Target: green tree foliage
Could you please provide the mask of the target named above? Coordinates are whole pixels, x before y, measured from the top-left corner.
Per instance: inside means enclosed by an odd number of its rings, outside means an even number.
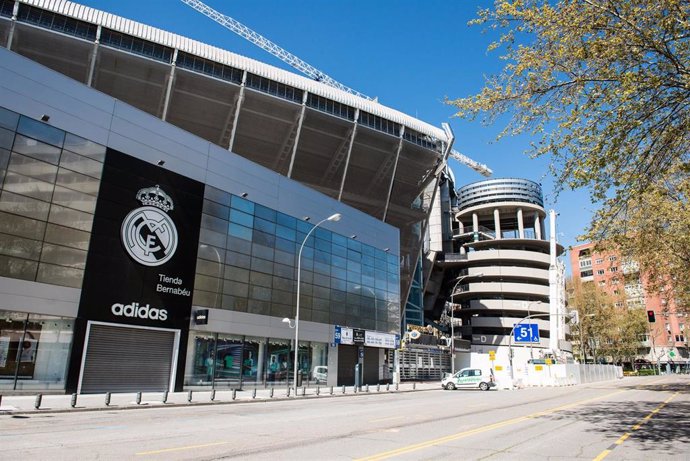
[[[582,344],[574,351],[574,355],[579,358],[583,356],[595,360],[604,359],[615,363],[628,362],[633,362],[638,353],[641,346],[640,342],[647,330],[646,315],[643,309],[628,309],[624,304],[621,308],[614,305],[618,300],[613,298],[592,282],[583,283],[568,282],[569,302],[570,306],[578,311],[580,322],[573,330],[574,339],[578,342],[582,337]]]
[[[530,132],[536,138],[529,151],[532,156],[550,156],[551,168],[559,188],[588,188],[599,209],[584,240],[614,242],[627,255],[649,266],[655,277],[667,280],[678,277],[677,297],[687,296],[690,291],[688,240],[690,233],[688,198],[690,186],[690,2],[686,0],[496,0],[493,8],[482,9],[474,23],[498,32],[499,38],[489,49],[501,51],[506,64],[498,75],[488,77],[483,89],[474,96],[446,101],[457,108],[457,116],[474,119],[483,114],[485,123],[491,123],[506,113],[510,118],[501,136]],[[654,238],[664,242],[650,242]]]

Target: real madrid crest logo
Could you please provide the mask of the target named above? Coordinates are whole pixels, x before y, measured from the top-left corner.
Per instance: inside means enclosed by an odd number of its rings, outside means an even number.
[[[174,208],[172,199],[157,185],[155,187],[145,188],[138,191],[135,197],[145,206],[132,210],[123,221],[121,231],[121,237],[124,245],[129,255],[142,265],[151,266],[157,266],[165,263],[174,255],[178,242],[178,237],[176,227],[167,213]]]

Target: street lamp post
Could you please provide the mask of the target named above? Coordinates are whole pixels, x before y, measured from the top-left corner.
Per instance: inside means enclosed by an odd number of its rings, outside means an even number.
[[[468,274],[460,276],[457,281],[454,285],[451,294],[451,358],[451,374],[455,374],[455,364],[454,360],[455,354],[454,341],[455,337],[454,332],[454,298],[456,289],[459,284],[465,279],[469,277],[479,277],[483,276],[483,272],[478,274]]]
[[[301,263],[301,257],[304,246],[311,235],[320,225],[327,221],[339,221],[342,217],[340,213],[336,213],[320,221],[307,233],[301,244],[298,254],[297,277],[296,302],[295,325],[295,343],[293,371],[294,396],[297,397],[297,375],[298,371],[299,329],[300,297]]]

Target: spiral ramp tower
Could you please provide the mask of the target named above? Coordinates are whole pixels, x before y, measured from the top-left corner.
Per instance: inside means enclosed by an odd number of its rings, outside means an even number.
[[[555,255],[551,255],[552,247],[546,235],[545,223],[548,215],[544,208],[541,185],[532,181],[514,178],[484,180],[458,188],[457,207],[453,221],[453,251],[445,253],[437,265],[443,269],[443,292],[447,297],[439,296],[435,304],[436,311],[452,311],[452,316],[456,319],[455,340],[470,347],[464,353],[456,354],[455,369],[488,363],[489,352],[494,351],[497,363],[509,363],[509,345],[513,326],[525,317],[536,314],[544,315],[531,320],[538,325],[540,341],[526,348],[512,347],[515,358],[524,355],[520,361],[524,363],[527,359],[545,357],[550,351],[550,273],[555,260],[564,250],[561,245],[555,244]]]

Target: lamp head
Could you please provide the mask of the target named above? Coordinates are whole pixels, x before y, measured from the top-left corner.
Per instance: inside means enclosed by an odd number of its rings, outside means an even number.
[[[340,213],[335,213],[327,218],[328,221],[332,221],[336,222],[340,220],[342,216]]]

